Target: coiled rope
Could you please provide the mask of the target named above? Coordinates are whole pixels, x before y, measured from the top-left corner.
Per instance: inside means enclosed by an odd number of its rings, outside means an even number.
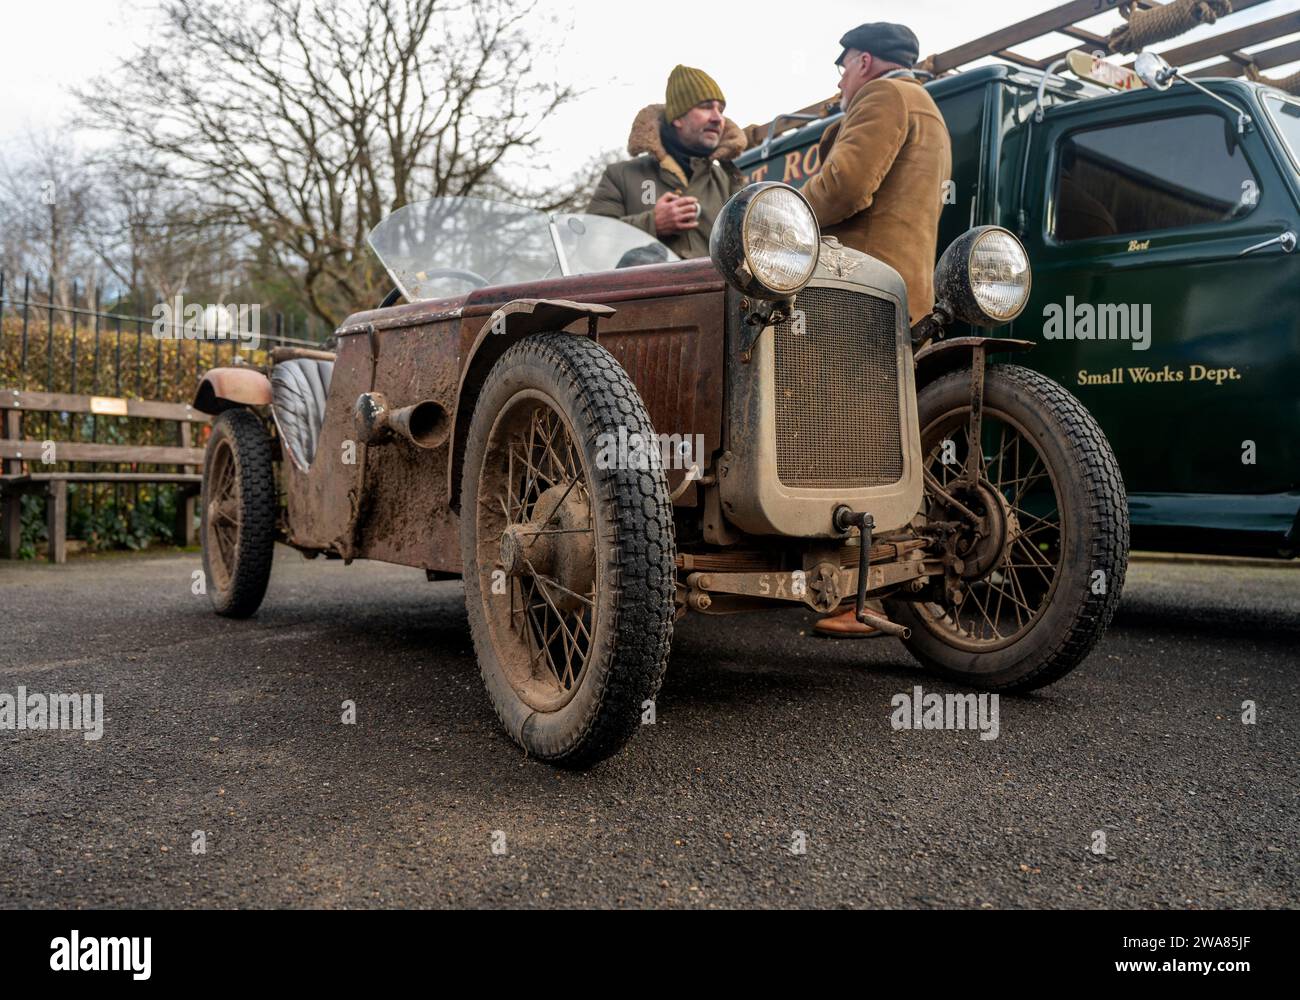
[[[1149,45],[1176,37],[1204,24],[1214,24],[1218,18],[1230,14],[1233,9],[1231,0],[1173,0],[1165,5],[1141,11],[1132,5],[1122,10],[1127,20],[1125,24],[1111,32],[1107,40],[1108,49],[1114,54],[1137,52]]]
[[[1252,64],[1246,68],[1246,74],[1248,78],[1255,82],[1279,89],[1290,94],[1300,96],[1300,71],[1284,78],[1275,79],[1264,76],[1257,67]]]

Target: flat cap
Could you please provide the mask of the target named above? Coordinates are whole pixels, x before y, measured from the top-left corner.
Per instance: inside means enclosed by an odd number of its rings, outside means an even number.
[[[904,25],[880,22],[864,24],[852,29],[839,40],[844,50],[836,61],[836,65],[842,65],[850,49],[869,53],[879,59],[910,68],[915,66],[919,58],[919,42],[913,31]]]

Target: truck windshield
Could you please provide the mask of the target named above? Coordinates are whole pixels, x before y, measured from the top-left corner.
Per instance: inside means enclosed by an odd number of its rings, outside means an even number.
[[[1300,102],[1283,98],[1272,94],[1265,96],[1265,103],[1272,118],[1288,145],[1294,166],[1300,171]]]
[[[408,301],[458,297],[485,286],[529,282],[566,275],[587,274],[680,259],[665,246],[643,231],[612,218],[568,214],[556,215],[509,203],[459,197],[433,199],[406,205],[385,218],[369,235],[368,242]]]

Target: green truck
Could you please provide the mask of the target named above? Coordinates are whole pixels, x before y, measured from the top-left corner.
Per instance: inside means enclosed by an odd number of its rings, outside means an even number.
[[[1300,551],[1300,259],[1295,252],[1300,225],[1300,102],[1279,90],[1240,79],[1216,79],[1122,92],[1020,66],[992,64],[927,83],[952,132],[953,168],[937,246],[944,247],[975,224],[999,224],[1020,235],[1033,263],[1034,291],[1027,310],[999,333],[1038,344],[1021,361],[1070,388],[1096,416],[1115,449],[1128,488],[1135,545],[1169,551],[1293,557]],[[840,117],[836,111],[782,134],[779,121],[737,164],[750,179],[783,181],[798,188],[817,171],[820,134]]]

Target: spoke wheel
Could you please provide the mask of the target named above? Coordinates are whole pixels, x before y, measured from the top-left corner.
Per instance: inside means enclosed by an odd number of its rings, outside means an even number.
[[[926,476],[926,522],[939,533],[945,571],[917,601],[886,601],[890,616],[913,631],[907,647],[924,665],[945,676],[992,690],[1026,691],[1054,682],[1078,665],[1097,644],[1118,607],[1127,567],[1129,532],[1126,494],[1110,445],[1091,415],[1062,387],[1034,371],[1011,365],[993,365],[987,369],[980,441],[972,440],[968,370],[947,373],[918,392],[922,453]]]
[[[248,410],[236,409],[219,416],[207,445],[201,503],[201,537],[207,592],[217,613],[230,617],[247,617],[256,612],[263,599],[268,585],[273,552],[276,496],[269,438],[260,420]]]
[[[604,348],[582,337],[559,333],[528,338],[508,350],[490,373],[480,393],[466,441],[460,515],[467,611],[485,686],[507,733],[531,756],[566,766],[586,766],[617,752],[637,730],[666,670],[674,607],[675,563],[671,506],[663,470],[610,462],[607,443],[634,436],[653,437],[649,416],[627,374]]]
[[[980,653],[1009,646],[1034,627],[1053,597],[1069,542],[1069,525],[1061,510],[1060,487],[1051,467],[1027,429],[1011,415],[986,406],[982,420],[984,432],[978,454],[982,471],[980,482],[972,484],[966,475],[967,460],[972,451],[970,409],[967,405],[944,414],[924,429],[922,437],[927,478],[940,486],[927,492],[927,520],[962,523],[952,540],[952,555],[961,562],[962,571],[951,574],[945,603],[926,603],[919,608],[933,630],[942,632],[953,647]],[[979,518],[975,525],[947,496]]]
[[[492,429],[480,490],[478,565],[491,568],[492,581],[497,590],[505,580],[510,601],[489,604],[489,618],[500,658],[521,698],[536,711],[553,712],[571,702],[594,650],[593,636],[597,626],[597,537],[591,509],[591,485],[572,434],[554,402],[533,390],[522,391],[507,404]]]

